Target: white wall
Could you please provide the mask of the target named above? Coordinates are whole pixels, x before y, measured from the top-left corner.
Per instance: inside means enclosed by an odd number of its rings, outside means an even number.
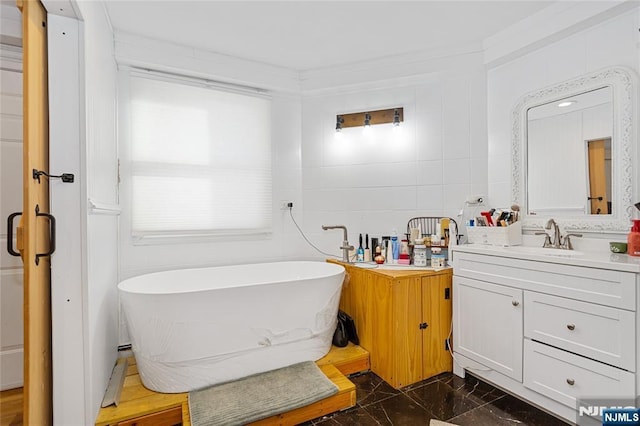
[[[303,127],[302,150],[304,213],[304,228],[313,241],[317,241],[325,251],[339,255],[342,236],[338,231],[321,231],[321,225],[345,224],[349,231],[349,241],[355,244],[359,233],[377,237],[391,234],[394,227],[400,236],[405,232],[408,219],[415,216],[447,216],[456,217],[466,197],[472,194],[487,194],[486,111],[485,75],[481,54],[470,54],[455,58],[465,66],[445,72],[436,72],[416,78],[409,86],[360,89],[340,89],[339,93],[305,97],[303,105]],[[397,135],[391,125],[372,126],[367,136],[361,127],[345,129],[336,138],[335,125],[337,114],[390,108],[404,107],[404,120]],[[300,247],[311,254],[311,249]]]
[[[638,73],[640,69],[639,40],[640,9],[637,8],[597,24],[561,40],[545,46],[489,70],[487,82],[488,104],[488,175],[489,197],[494,205],[509,205],[511,201],[511,148],[512,110],[519,98],[530,92],[594,71],[613,66],[626,66]],[[638,182],[637,166],[640,162],[636,147],[635,176],[634,182]],[[634,200],[639,198],[639,189],[636,184]]]
[[[85,369],[86,397],[88,406],[86,424],[93,423],[97,414],[117,356],[118,336],[118,301],[117,296],[118,270],[118,218],[116,214],[118,210],[116,116],[116,66],[114,58],[113,35],[103,4],[99,2],[76,2],[82,18],[84,34],[84,45],[81,51],[84,65],[84,107],[85,117],[84,126],[85,150],[84,187],[86,191],[86,202],[101,207],[96,209],[90,209],[86,217],[86,242],[83,248],[86,256],[86,272],[84,285]]]

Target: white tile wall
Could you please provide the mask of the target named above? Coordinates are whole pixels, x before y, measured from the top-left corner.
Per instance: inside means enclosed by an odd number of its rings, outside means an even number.
[[[423,82],[406,87],[366,90],[304,98],[303,103],[302,153],[302,191],[304,203],[305,232],[324,249],[338,255],[342,236],[338,231],[321,231],[321,224],[343,224],[348,227],[350,243],[357,243],[358,233],[377,237],[390,234],[395,228],[400,236],[405,232],[408,219],[415,216],[431,215],[456,217],[465,199],[474,190],[486,189],[487,177],[486,104],[485,73],[480,65],[464,71],[431,76]],[[389,125],[372,126],[368,135],[360,128],[345,129],[336,138],[335,121],[336,114],[396,107],[404,107],[404,120],[398,133]]]

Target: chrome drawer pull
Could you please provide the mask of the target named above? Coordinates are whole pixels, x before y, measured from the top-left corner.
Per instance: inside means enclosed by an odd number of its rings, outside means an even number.
[[[573,324],[567,324],[567,328],[572,331],[575,329],[575,325]]]
[[[519,304],[519,302],[515,300],[513,300],[512,303],[513,306],[518,306]]]
[[[570,385],[573,386],[575,384],[575,380],[573,379],[568,378],[567,380],[566,378],[566,382]]]

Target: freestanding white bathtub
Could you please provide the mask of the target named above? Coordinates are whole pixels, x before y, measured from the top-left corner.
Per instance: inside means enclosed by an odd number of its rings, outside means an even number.
[[[168,271],[143,275],[122,281],[118,287],[140,376],[144,385],[151,390],[169,393],[186,392],[305,361],[319,359],[329,351],[336,324],[337,313],[345,268],[336,264],[320,262],[292,261]]]

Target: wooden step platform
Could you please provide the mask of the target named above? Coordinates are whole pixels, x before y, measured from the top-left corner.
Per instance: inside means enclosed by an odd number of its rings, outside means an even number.
[[[130,357],[119,405],[102,408],[96,420],[96,426],[116,425],[121,426],[171,426],[179,424],[191,426],[188,405],[188,393],[172,394],[157,393],[147,389],[142,385],[134,358]],[[327,355],[316,362],[325,375],[338,386],[339,392],[335,395],[304,407],[259,421],[254,425],[293,425],[354,406],[356,402],[355,387],[344,375],[369,370],[368,352],[358,346],[350,344],[344,348],[333,347]]]

